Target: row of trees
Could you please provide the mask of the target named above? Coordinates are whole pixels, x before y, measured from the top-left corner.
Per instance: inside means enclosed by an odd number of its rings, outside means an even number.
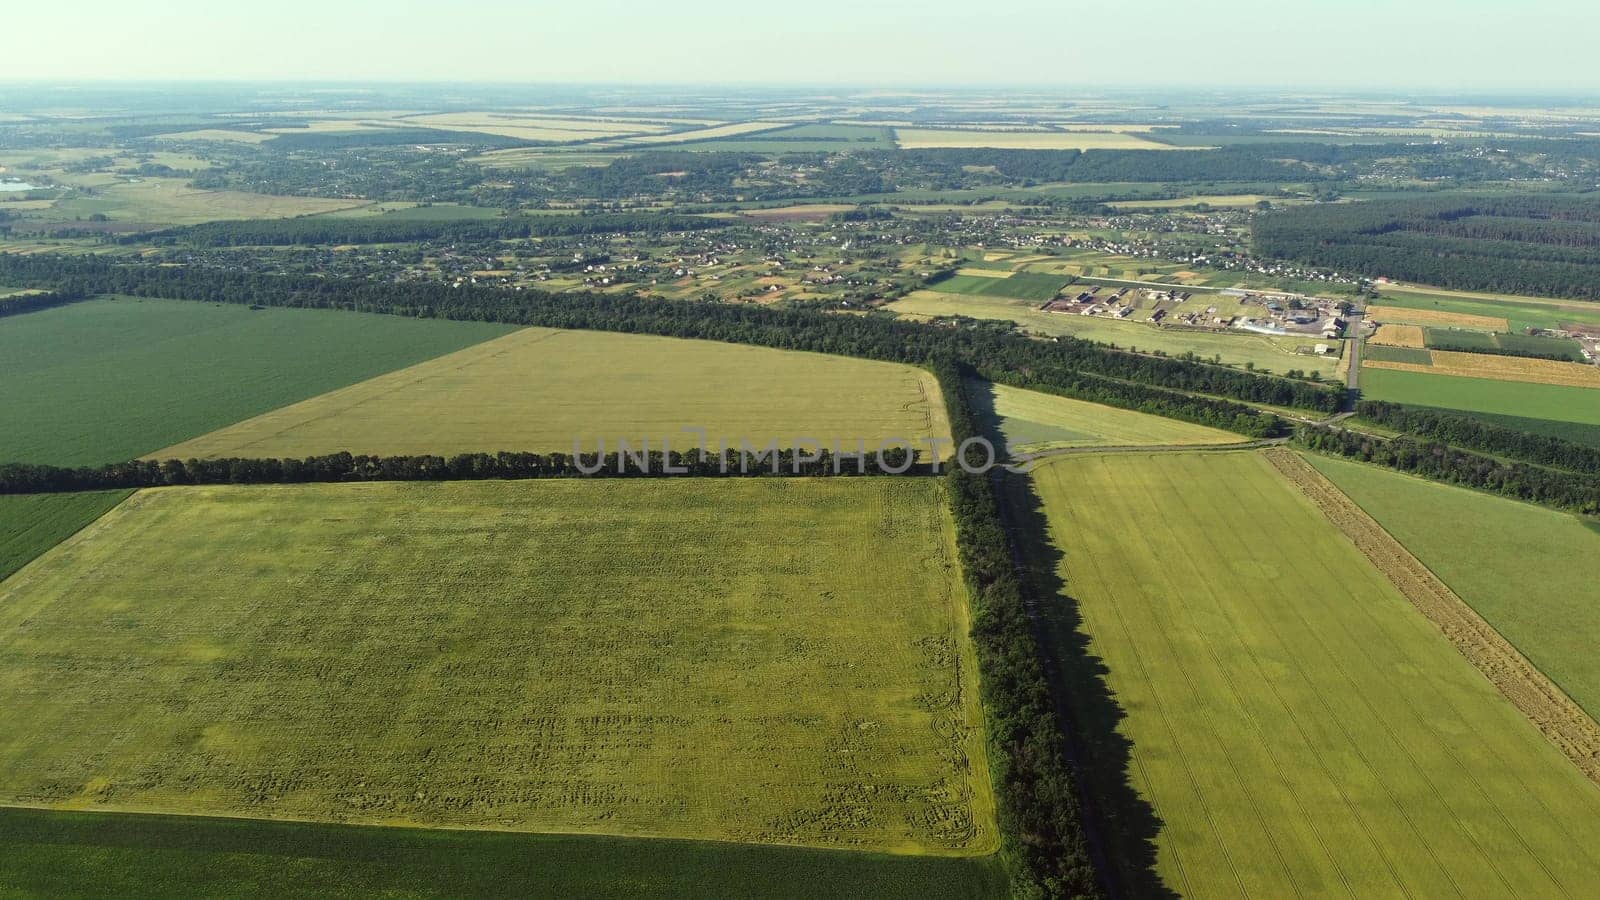
[[[1011,869],[1016,897],[1097,897],[1103,893],[1090,856],[1077,780],[1068,751],[1022,580],[1018,577],[1015,549],[1002,520],[995,480],[954,466],[946,476],[957,535],[958,552],[969,593],[973,619],[971,633],[978,662],[1002,842],[1001,853]],[[965,370],[948,356],[930,364],[944,394],[953,437],[957,443],[982,435],[979,421],[964,389]]]
[[[1472,417],[1378,401],[1361,401],[1356,408],[1361,419],[1389,429],[1493,455],[1576,472],[1600,475],[1600,449],[1553,436],[1540,435],[1489,423]]]
[[[1068,338],[1045,341],[988,329],[938,326],[883,317],[846,316],[815,311],[687,301],[645,300],[634,296],[585,293],[552,293],[472,285],[455,287],[430,283],[385,284],[309,275],[270,275],[188,267],[124,264],[96,258],[37,255],[0,257],[0,283],[53,286],[61,290],[279,306],[341,309],[392,314],[707,339],[919,364],[941,356],[972,365],[996,381],[1049,387],[1064,394],[1116,405],[1185,415],[1208,423],[1233,422],[1247,434],[1269,433],[1275,418],[1214,397],[1324,412],[1336,411],[1343,391],[1305,381],[1268,377],[1206,363],[1127,352]],[[1117,381],[1166,391],[1165,395],[1119,387]]]
[[[380,481],[438,481],[543,478],[833,476],[928,475],[942,467],[932,462],[918,462],[908,449],[897,446],[863,454],[833,454],[825,448],[772,448],[746,454],[734,449],[718,453],[644,451],[580,454],[511,452],[458,454],[447,458],[435,455],[373,456],[344,452],[304,458],[243,458],[143,460],[74,468],[18,463],[0,464],[0,494],[46,493],[112,489],[132,489],[180,485],[329,483]]]
[[[724,228],[729,221],[702,216],[647,213],[589,215],[510,216],[478,220],[437,220],[381,217],[359,218],[315,217],[222,221],[119,237],[118,243],[183,244],[202,247],[359,244],[422,241],[477,241],[619,233],[658,233]]]
[[[0,297],[0,317],[32,312],[79,301],[87,296],[79,291],[68,289],[29,294],[16,295],[9,297]]]
[[[1466,486],[1518,499],[1590,515],[1600,514],[1600,476],[1501,460],[1460,450],[1439,442],[1419,442],[1407,435],[1388,440],[1326,426],[1304,425],[1295,428],[1294,443],[1309,449],[1366,462],[1444,482]]]

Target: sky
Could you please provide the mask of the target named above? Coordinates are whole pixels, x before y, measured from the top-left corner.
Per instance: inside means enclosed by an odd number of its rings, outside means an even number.
[[[99,80],[463,81],[728,85],[1260,87],[1501,93],[1600,93],[1600,3],[1593,0],[883,0],[797,0],[787,3],[716,0],[435,0],[426,3],[409,0],[146,0],[68,0],[64,4],[17,2],[0,14],[0,80]]]

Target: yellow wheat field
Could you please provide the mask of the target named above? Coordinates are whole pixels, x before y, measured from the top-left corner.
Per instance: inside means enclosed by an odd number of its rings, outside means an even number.
[[[1379,327],[1371,339],[1372,343],[1390,346],[1421,349],[1426,347],[1425,334],[1420,326],[1412,325],[1384,324]]]
[[[1374,305],[1367,308],[1367,316],[1381,322],[1406,323],[1420,325],[1443,325],[1504,332],[1511,330],[1508,321],[1504,318],[1438,311]]]
[[[1481,378],[1505,381],[1579,387],[1600,389],[1600,366],[1550,360],[1448,351],[1430,351],[1432,366],[1374,360],[1364,361],[1363,366],[1370,368]]]

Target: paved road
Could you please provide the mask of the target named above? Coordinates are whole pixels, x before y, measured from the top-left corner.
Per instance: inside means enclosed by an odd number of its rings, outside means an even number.
[[[1353,410],[1359,395],[1359,380],[1363,342],[1359,335],[1363,315],[1358,313],[1350,316],[1348,320],[1347,333],[1356,335],[1348,340],[1348,351],[1349,359],[1346,383],[1347,387],[1346,408]]]

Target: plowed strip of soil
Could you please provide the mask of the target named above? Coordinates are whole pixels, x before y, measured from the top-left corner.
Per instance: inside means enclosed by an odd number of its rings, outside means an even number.
[[[1276,468],[1302,490],[1393,584],[1526,716],[1593,781],[1600,785],[1600,727],[1569,697],[1355,503],[1294,452],[1274,448],[1265,453]]]

